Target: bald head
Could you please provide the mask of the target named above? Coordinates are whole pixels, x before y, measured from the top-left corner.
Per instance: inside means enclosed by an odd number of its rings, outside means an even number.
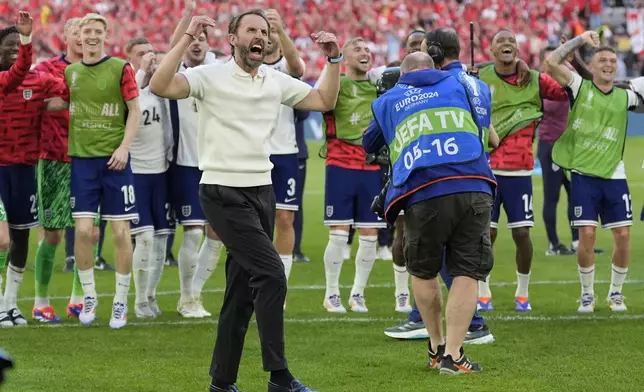
[[[414,71],[428,69],[434,69],[434,63],[431,57],[427,53],[423,52],[413,52],[415,53],[408,54],[403,60],[400,67],[401,73],[402,74],[408,73]]]

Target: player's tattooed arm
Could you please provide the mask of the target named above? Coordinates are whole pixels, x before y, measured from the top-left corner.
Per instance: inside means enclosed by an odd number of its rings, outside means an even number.
[[[572,73],[564,63],[568,56],[585,44],[588,44],[593,47],[599,47],[599,37],[597,33],[593,31],[586,31],[585,33],[563,44],[547,57],[546,62],[546,72],[554,78],[562,86],[566,87],[572,79]]]
[[[296,78],[301,77],[304,73],[304,69],[303,62],[300,57],[297,49],[294,43],[285,31],[283,22],[277,11],[273,9],[270,9],[266,11],[265,15],[270,24],[271,30],[275,30],[278,34],[280,41],[280,48],[285,59],[286,59],[288,70],[288,74]]]

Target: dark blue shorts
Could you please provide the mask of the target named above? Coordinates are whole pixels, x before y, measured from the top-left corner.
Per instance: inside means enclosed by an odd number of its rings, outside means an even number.
[[[371,205],[374,199],[380,192],[383,186],[382,174],[380,170],[372,171],[348,169],[335,166],[326,166],[325,197],[325,208],[324,225],[329,226],[343,226],[352,225],[356,228],[387,228],[387,223],[376,215],[371,209]]]
[[[274,166],[271,173],[273,187],[276,200],[276,209],[280,210],[297,211],[299,208],[299,202],[297,192],[298,166],[298,161],[297,154],[287,154],[283,155],[271,155],[270,159]]]
[[[12,165],[10,166],[0,166],[0,198],[3,202],[7,217],[8,224],[10,228],[19,230],[33,228],[38,226],[38,216],[35,166],[29,165]]]
[[[72,157],[71,164],[71,205],[73,218],[95,218],[100,210],[101,220],[116,221],[131,220],[139,218],[137,209],[133,175],[129,160],[124,170],[120,171],[110,170],[108,166],[109,157],[87,158]]]
[[[202,174],[198,167],[190,167],[173,164],[170,169],[171,199],[171,204],[173,205],[175,218],[180,225],[189,226],[204,226],[207,222],[199,201],[199,185]]]
[[[174,213],[170,203],[168,180],[168,172],[154,174],[134,174],[134,183],[137,200],[137,207],[139,215],[139,219],[133,220],[131,224],[131,234],[136,234],[147,231],[153,231],[157,235],[173,233],[175,228],[175,220],[173,214]]]
[[[491,227],[497,229],[500,216],[501,206],[502,206],[507,216],[508,228],[533,227],[534,225],[532,176],[507,176],[495,175],[497,182],[497,191],[492,212]]]
[[[609,229],[631,226],[633,222],[633,216],[631,196],[627,181],[623,179],[603,179],[583,175],[572,172],[571,177],[571,202],[573,206],[573,219],[571,223],[574,227],[597,226],[601,217],[602,228]]]

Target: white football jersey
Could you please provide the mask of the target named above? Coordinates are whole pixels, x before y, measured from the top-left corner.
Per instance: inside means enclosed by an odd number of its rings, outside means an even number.
[[[166,171],[168,167],[168,155],[172,145],[172,133],[169,114],[166,100],[151,93],[148,87],[139,90],[139,99],[141,111],[141,117],[139,130],[131,146],[131,165],[133,173],[142,174],[151,174],[162,173]]]
[[[295,124],[294,109],[288,106],[282,105],[278,120],[269,140],[269,150],[272,155],[298,154],[298,150],[295,131]],[[287,62],[285,57],[281,57],[280,60],[273,64],[265,64],[268,66],[283,73],[287,73]],[[305,66],[303,60],[302,62],[303,67]]]

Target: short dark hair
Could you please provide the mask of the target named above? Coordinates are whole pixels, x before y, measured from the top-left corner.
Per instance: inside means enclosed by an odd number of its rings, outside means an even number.
[[[401,63],[402,63],[401,60],[396,60],[387,64],[386,67],[400,67]]]
[[[17,26],[10,26],[6,28],[0,30],[0,43],[2,43],[6,37],[12,34],[18,34],[19,32],[16,27]]]
[[[126,49],[126,53],[128,53],[129,54],[134,47],[134,46],[147,44],[151,44],[151,43],[147,38],[143,37],[135,37],[128,42],[125,49]]]
[[[617,52],[613,47],[605,45],[604,45],[592,51],[592,56],[594,56],[596,54],[603,52],[609,52],[615,54],[617,54]]]
[[[554,45],[548,45],[541,50],[539,54],[539,61],[543,63],[546,52],[552,52],[556,50],[558,46]]]
[[[460,56],[460,43],[458,35],[454,29],[450,28],[438,28],[427,33],[425,37],[428,48],[432,42],[438,43],[441,46],[445,59],[458,59]]]
[[[251,9],[235,16],[231,18],[228,28],[228,34],[236,34],[238,30],[242,20],[244,16],[251,15],[255,15],[259,16],[263,18],[267,24],[268,28],[268,34],[270,35],[271,28],[270,23],[266,17],[263,10],[259,9]],[[234,57],[234,47],[235,46],[231,45],[231,53]]]
[[[425,31],[423,30],[415,29],[417,30],[414,30],[407,35],[403,42],[404,47],[405,46],[407,45],[409,40],[413,35],[420,34],[425,35]]]

